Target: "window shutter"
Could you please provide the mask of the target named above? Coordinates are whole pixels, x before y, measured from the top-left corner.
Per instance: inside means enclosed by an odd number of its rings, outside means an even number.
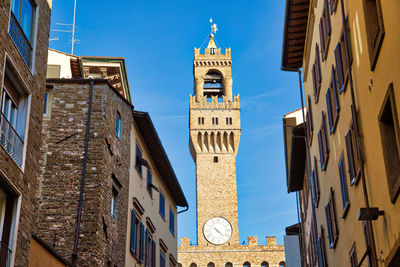
[[[344,211],[347,207],[349,201],[348,196],[347,184],[345,171],[344,168],[344,162],[343,155],[342,155],[340,160],[339,167],[339,173],[341,186],[342,200],[343,209]]]
[[[315,65],[316,63],[316,69],[317,85],[318,85],[317,89],[319,90],[320,85],[322,80],[321,73],[320,57],[319,53],[319,49],[318,44],[316,44],[315,55],[316,53],[315,61],[316,59]]]
[[[322,16],[320,19],[319,26],[320,38],[321,52],[321,56],[324,60],[325,44],[326,46],[325,41],[326,38],[325,37],[324,22]]]
[[[325,31],[326,33],[325,38],[326,42],[325,43],[327,44],[328,37],[331,35],[331,22],[329,13],[328,0],[325,0],[324,5],[324,17]]]
[[[322,134],[320,129],[318,132],[318,136],[319,152],[320,158],[321,170],[324,170],[324,166],[325,164],[324,160],[324,156],[322,144]]]
[[[349,172],[350,183],[351,185],[354,184],[355,180],[355,175],[353,159],[352,144],[351,132],[350,130],[346,133],[345,138],[346,147],[348,163],[349,168],[348,172]]]
[[[341,39],[340,43],[340,47],[342,63],[343,73],[343,78],[345,84],[346,79],[348,76],[348,72],[347,59],[344,40],[344,35],[343,33]]]
[[[337,80],[340,93],[343,91],[344,80],[343,67],[342,59],[341,46],[339,41],[334,51],[335,57],[336,68],[337,76]]]
[[[338,114],[340,110],[340,106],[338,96],[337,84],[335,72],[334,66],[332,65],[331,77],[332,83],[332,88],[334,97],[336,112]]]
[[[321,224],[321,230],[319,239],[320,239],[319,245],[321,253],[321,256],[320,267],[327,267],[326,258],[326,254],[324,238],[324,229]]]
[[[328,202],[325,207],[326,220],[328,233],[329,242],[331,249],[333,246],[333,235],[331,222],[332,222],[330,211],[330,202]]]
[[[361,173],[361,167],[360,162],[358,156],[358,149],[356,139],[355,131],[354,126],[355,128],[354,122],[354,118],[352,124],[350,131],[351,133],[351,140],[353,157],[354,169],[354,177],[356,181]]]
[[[332,230],[334,241],[334,246],[336,243],[336,241],[338,237],[339,231],[337,223],[336,210],[335,204],[334,193],[333,189],[331,187],[330,202],[330,209],[332,224]]]
[[[328,119],[330,131],[331,134],[333,131],[333,126],[334,122],[333,121],[331,100],[331,88],[328,88],[326,94],[326,101],[327,105]]]
[[[311,126],[311,130],[315,129],[314,128],[313,126],[312,111],[312,107],[311,98],[312,97],[308,96],[308,107],[310,115]]]
[[[312,71],[313,86],[314,92],[315,103],[317,103],[318,99],[317,81],[316,72],[316,68],[315,64],[313,64]]]
[[[364,221],[363,224],[364,234],[366,242],[366,245],[368,252],[369,250],[368,255],[369,266],[372,267],[376,267],[378,266],[377,261],[375,248],[373,244],[373,240],[371,231],[372,231],[370,224],[370,221]]]
[[[322,112],[322,123],[321,127],[322,133],[322,140],[324,151],[323,149],[324,154],[324,158],[325,164],[326,166],[327,157],[328,159],[329,150],[328,139],[326,131],[326,116],[324,112]]]
[[[331,14],[333,14],[335,6],[335,0],[330,0],[330,4]]]
[[[145,238],[144,225],[141,221],[140,226],[140,258],[141,262],[144,262],[145,243]]]
[[[137,254],[135,253],[136,249],[136,234],[137,236],[136,227],[136,212],[133,210],[132,209],[131,216],[131,229],[130,246],[130,250],[133,254]]]
[[[312,195],[314,206],[315,207],[319,206],[318,205],[317,200],[316,190],[315,177],[315,171],[313,170],[311,175],[313,176],[311,176],[312,180],[311,178],[312,188]]]
[[[156,244],[154,240],[151,241],[152,246],[151,247],[152,251],[151,255],[152,253],[151,261],[152,265],[151,263],[151,267],[156,267]]]
[[[318,170],[317,165],[317,159],[318,158],[314,157],[314,164],[315,176],[316,192],[317,197],[317,201],[319,201],[320,195],[319,178]]]
[[[149,245],[150,247],[149,237],[150,239],[149,235],[149,231],[150,230],[146,229],[145,236],[145,266],[147,267],[151,266],[149,264],[149,256],[150,250],[151,252]]]

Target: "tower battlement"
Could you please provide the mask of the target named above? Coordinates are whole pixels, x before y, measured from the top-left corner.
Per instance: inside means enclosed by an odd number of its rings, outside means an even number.
[[[231,60],[231,48],[225,48],[225,53],[221,53],[221,48],[205,48],[203,53],[201,53],[201,48],[194,48],[194,52],[195,60],[208,59],[220,59]],[[212,53],[213,51],[214,53],[214,54]]]
[[[233,96],[233,103],[228,97],[224,96],[222,98],[222,102],[219,102],[218,96],[211,96],[211,102],[207,102],[207,97],[205,96],[198,96],[198,97],[190,95],[190,108],[193,109],[240,109],[239,93],[237,96]]]

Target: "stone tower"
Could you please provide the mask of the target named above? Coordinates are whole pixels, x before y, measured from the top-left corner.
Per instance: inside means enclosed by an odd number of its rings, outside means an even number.
[[[194,96],[190,96],[190,151],[196,165],[197,201],[197,236],[199,245],[219,245],[239,242],[236,173],[236,158],[241,133],[239,96],[232,96],[232,81],[231,68],[232,64],[230,48],[225,49],[225,53],[221,55],[221,49],[216,46],[212,32],[209,43],[203,54],[195,47],[193,64],[194,82]]]

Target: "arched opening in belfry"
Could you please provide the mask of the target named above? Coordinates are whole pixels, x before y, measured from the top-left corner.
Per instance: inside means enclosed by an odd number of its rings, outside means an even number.
[[[279,264],[279,267],[285,267],[286,266],[285,261],[281,261]]]
[[[228,136],[227,132],[224,132],[223,137],[223,143],[224,151],[227,152],[228,152]]]
[[[234,146],[235,148],[234,141],[234,134],[232,131],[230,134],[229,144],[230,146],[230,150],[233,151],[234,151]]]
[[[208,98],[212,97],[210,96],[215,96],[222,97],[224,93],[223,82],[223,77],[221,73],[219,71],[215,70],[209,70],[205,76],[204,79],[204,84],[203,89],[204,95]]]
[[[211,263],[208,263],[207,267],[215,267],[215,264],[213,262],[209,262]]]
[[[225,267],[233,267],[233,264],[231,262],[227,262],[225,265]]]
[[[211,152],[215,152],[215,135],[213,131],[210,135],[210,150]]]
[[[202,136],[201,132],[198,133],[197,142],[198,150],[201,151],[202,151]]]
[[[208,134],[209,133],[205,132],[204,137],[204,142],[205,152],[208,152],[209,150],[209,141]]]
[[[198,266],[194,263],[191,263],[190,267],[196,267]]]
[[[250,263],[246,261],[247,262],[243,263],[243,267],[251,267],[251,264]]]
[[[218,132],[217,135],[217,141],[216,139],[217,143],[217,152],[221,152],[222,150],[222,139],[221,132]]]
[[[269,267],[269,265],[267,261],[265,261],[261,263],[261,267]]]

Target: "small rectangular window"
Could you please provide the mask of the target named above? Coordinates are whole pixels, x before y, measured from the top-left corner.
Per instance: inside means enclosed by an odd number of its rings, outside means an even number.
[[[131,213],[131,232],[130,245],[130,249],[131,253],[137,256],[137,252],[138,242],[137,244],[138,236],[138,229],[139,221],[136,215],[136,214],[135,210],[132,210]]]
[[[214,163],[218,163],[218,156],[214,156]]]
[[[168,213],[170,213],[169,228],[170,232],[174,235],[175,235],[175,215],[174,211],[170,208],[170,212]]]
[[[152,174],[150,169],[148,169],[147,172],[147,184],[146,188],[151,198],[152,196]]]
[[[111,199],[110,208],[110,212],[113,218],[116,220],[118,219],[119,200],[119,193],[116,187],[113,184],[112,189]]]
[[[165,220],[165,198],[162,192],[160,190],[159,198],[160,196],[159,207],[159,212],[162,218]]]
[[[384,159],[389,192],[392,203],[395,203],[400,191],[400,143],[400,131],[394,92],[393,84],[390,84],[382,105],[379,117],[379,124],[383,154]]]
[[[121,116],[119,112],[117,112],[116,117],[116,125],[115,129],[117,137],[120,139],[121,139],[122,135],[122,121]]]

